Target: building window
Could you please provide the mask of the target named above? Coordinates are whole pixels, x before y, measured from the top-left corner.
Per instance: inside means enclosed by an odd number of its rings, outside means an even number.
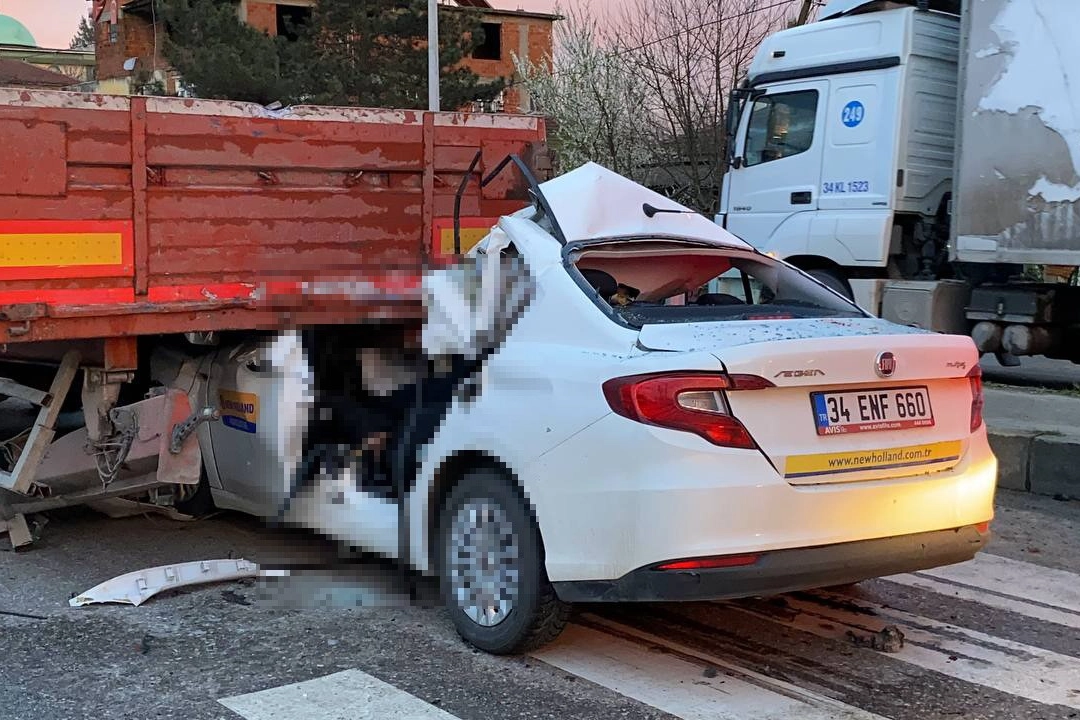
[[[109,25],[108,38],[110,44],[115,44],[118,40],[118,24],[110,22]]]
[[[496,60],[502,60],[501,33],[501,23],[482,23],[483,36],[483,41],[473,50],[473,59]]]
[[[294,42],[298,37],[298,29],[310,20],[312,12],[312,7],[277,4],[276,9],[276,34]]]

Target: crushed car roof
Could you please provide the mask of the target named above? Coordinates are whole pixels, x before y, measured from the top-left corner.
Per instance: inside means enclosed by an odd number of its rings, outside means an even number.
[[[706,217],[595,163],[587,164],[544,183],[540,187],[568,243],[604,238],[640,236],[672,236],[705,241],[725,247],[747,248],[751,247]],[[643,209],[645,203],[662,210],[674,210],[682,213],[662,212],[648,218]]]

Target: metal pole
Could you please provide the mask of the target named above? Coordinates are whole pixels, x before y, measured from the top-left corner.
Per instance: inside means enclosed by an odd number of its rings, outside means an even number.
[[[813,4],[813,0],[803,0],[801,8],[796,21],[796,25],[801,26],[807,23]]]
[[[429,110],[437,113],[440,109],[439,71],[440,69],[439,54],[438,5],[437,0],[428,0],[428,82]]]

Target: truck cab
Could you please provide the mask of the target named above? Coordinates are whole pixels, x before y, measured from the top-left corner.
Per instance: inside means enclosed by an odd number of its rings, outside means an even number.
[[[946,260],[934,239],[948,236],[947,206],[950,197],[956,118],[960,18],[956,14],[893,3],[830,2],[819,21],[774,34],[765,40],[752,63],[746,81],[734,92],[729,108],[729,168],[724,180],[718,222],[734,234],[816,276],[822,282],[851,297],[854,279],[932,278]]]

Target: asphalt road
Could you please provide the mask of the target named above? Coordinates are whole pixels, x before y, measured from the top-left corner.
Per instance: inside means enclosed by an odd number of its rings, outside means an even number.
[[[986,380],[1008,385],[1070,389],[1080,388],[1080,365],[1070,361],[1049,359],[1041,356],[1037,357],[1021,358],[1021,366],[1012,368],[1002,367],[991,354],[983,357],[981,364]]]
[[[233,513],[186,524],[155,516],[113,520],[84,509],[53,514],[38,543],[22,553],[0,552],[0,656],[4,663],[0,716],[6,720],[101,717],[269,720],[376,719],[659,718],[772,720],[893,718],[897,720],[1080,718],[1080,558],[1074,548],[1080,533],[1080,504],[1002,491],[990,549],[969,564],[831,590],[738,602],[581,607],[563,638],[534,656],[498,659],[473,651],[457,640],[442,609],[411,606],[402,598],[395,571],[362,558],[332,569],[294,571],[290,576],[205,586],[155,597],[140,607],[105,605],[69,608],[68,598],[114,576],[145,567],[200,559],[244,557],[266,565],[330,562],[339,556],[335,547],[302,531],[271,530]]]

